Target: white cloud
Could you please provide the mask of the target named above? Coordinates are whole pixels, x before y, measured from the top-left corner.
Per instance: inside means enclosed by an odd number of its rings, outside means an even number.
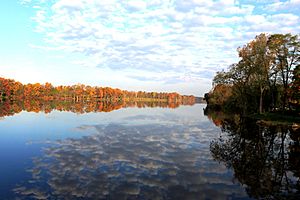
[[[300,20],[299,21],[299,16],[289,13],[287,14],[278,14],[270,16],[271,20],[278,23],[278,24],[287,25],[298,25]]]
[[[23,6],[24,5],[31,3],[31,0],[20,0],[20,2]]]
[[[63,9],[80,10],[83,6],[83,5],[85,2],[81,0],[61,0],[59,1],[52,6],[52,9],[56,11],[61,10],[59,9]]]
[[[245,22],[249,22],[247,23],[254,25],[261,24],[266,22],[266,19],[264,15],[247,15],[249,16],[245,16]]]
[[[147,3],[145,1],[135,0],[128,0],[130,1],[126,1],[124,4],[126,8],[134,11],[138,11],[143,10],[147,8]]]
[[[266,9],[269,9],[273,11],[286,11],[286,10],[290,12],[295,11],[299,11],[300,9],[300,0],[289,0],[285,1],[277,1],[267,6],[266,5]]]
[[[137,0],[126,1],[100,0],[56,0],[52,1],[36,3],[37,1],[30,2],[35,7],[36,13],[34,19],[37,25],[36,30],[42,33],[48,45],[44,48],[39,44],[32,44],[33,48],[43,48],[49,50],[59,50],[66,54],[78,53],[84,56],[84,60],[80,59],[71,61],[91,69],[96,69],[110,70],[120,74],[123,79],[142,82],[143,76],[146,81],[151,78],[157,83],[169,82],[168,87],[173,84],[175,89],[175,81],[197,85],[201,84],[210,85],[207,80],[211,79],[215,71],[237,61],[236,48],[244,44],[261,32],[284,32],[289,31],[295,33],[300,31],[299,14],[282,12],[260,14],[256,9],[262,8],[250,1],[224,0],[209,0],[172,0],[168,1],[158,0],[149,1]],[[299,5],[300,0],[292,0],[285,2],[274,2],[268,5],[263,4],[265,10],[268,7],[274,9]],[[205,91],[193,91],[194,94],[202,95]],[[22,0],[28,4],[30,0]],[[162,73],[170,75],[162,77]]]

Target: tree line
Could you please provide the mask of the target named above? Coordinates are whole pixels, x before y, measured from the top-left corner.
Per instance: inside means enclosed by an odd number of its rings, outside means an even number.
[[[50,83],[40,84],[41,83],[29,84],[23,84],[19,82],[12,79],[6,79],[0,77],[0,101],[4,101],[8,100],[15,101],[21,100],[22,101],[30,99],[40,100],[47,101],[59,100],[68,101],[83,102],[94,101],[109,101],[113,102],[118,101],[160,101],[180,103],[186,103],[190,104],[195,102],[195,97],[193,96],[181,95],[175,92],[170,93],[162,92],[148,92],[140,91],[136,92],[117,89],[115,89],[108,87],[94,87],[82,84],[78,84],[70,86],[54,86]]]
[[[230,65],[227,71],[218,71],[213,79],[213,89],[204,95],[208,105],[221,108],[232,111],[234,110],[243,114],[254,113],[261,113],[279,110],[284,112],[291,111],[299,114],[300,110],[300,44],[299,35],[285,34],[263,34],[265,33],[256,36],[254,40],[237,49],[240,60],[236,63]]]

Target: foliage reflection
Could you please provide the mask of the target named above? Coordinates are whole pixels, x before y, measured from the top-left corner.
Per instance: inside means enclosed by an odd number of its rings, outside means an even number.
[[[78,113],[101,112],[108,112],[122,108],[131,107],[136,107],[140,108],[147,107],[155,107],[172,108],[176,108],[182,105],[193,105],[195,102],[186,102],[182,103],[178,102],[156,101],[84,101],[53,101],[31,100],[27,100],[23,101],[6,101],[0,102],[0,117],[9,116],[13,115],[22,111],[32,112],[36,112],[36,113],[40,112],[49,113],[54,110],[60,111],[64,111]]]
[[[206,110],[206,114],[221,127],[223,134],[217,139],[212,141],[210,147],[211,153],[215,160],[225,163],[227,167],[234,170],[235,176],[241,184],[245,185],[248,195],[253,198],[274,199],[299,199],[300,195],[300,183],[299,179],[300,175],[300,148],[299,144],[300,138],[300,129],[296,129],[286,126],[264,126],[249,119],[234,117],[226,118],[221,113],[217,114],[211,111]],[[217,119],[218,114],[222,119]]]

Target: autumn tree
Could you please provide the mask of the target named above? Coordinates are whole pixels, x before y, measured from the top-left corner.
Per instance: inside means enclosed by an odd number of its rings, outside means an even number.
[[[238,49],[239,55],[241,59],[239,63],[240,66],[243,66],[244,70],[243,71],[246,78],[246,85],[251,86],[258,87],[259,91],[259,113],[263,113],[263,104],[264,92],[268,89],[269,85],[269,73],[273,59],[273,55],[269,54],[267,42],[268,42],[268,36],[265,34],[260,34],[252,41],[243,47]]]
[[[287,105],[289,84],[291,83],[292,74],[293,70],[296,66],[300,64],[300,42],[299,37],[298,35],[284,34],[275,34],[270,36],[268,44],[270,51],[275,57],[274,66],[275,64],[276,69],[279,73],[279,77],[283,87],[282,104],[282,110],[285,110]]]
[[[293,75],[291,87],[290,92],[291,99],[291,103],[295,106],[298,111],[300,111],[300,65],[298,65],[293,71]]]
[[[70,86],[58,86],[56,87],[49,83],[42,84],[38,83],[31,84],[31,83],[24,85],[11,79],[0,78],[0,101],[11,100],[20,100],[28,102],[28,100],[38,100],[51,101],[58,100],[69,101],[82,102],[86,103],[91,101],[95,102],[102,101],[117,102],[121,105],[125,98],[130,98],[128,100],[136,100],[143,101],[145,100],[150,101],[154,101],[154,97],[156,101],[183,103],[191,104],[195,102],[195,96],[183,96],[177,93],[161,93],[140,91],[138,92],[131,92],[113,88],[107,87],[97,87],[87,86],[82,84],[78,84]],[[29,110],[37,110],[36,107],[38,106],[31,106]],[[82,112],[82,108],[77,107],[78,112]]]
[[[227,100],[233,101],[236,108],[245,114],[251,112],[258,112],[260,113],[271,110],[278,105],[285,111],[289,98],[289,88],[292,81],[292,72],[294,68],[300,64],[300,42],[297,35],[285,34],[286,35],[278,34],[271,35],[261,34],[251,41],[242,47],[238,48],[238,53],[240,58],[239,62],[230,65],[228,71],[221,71],[217,73],[213,80],[213,88],[217,85],[225,85],[230,86],[232,90],[231,94],[232,94],[231,98],[227,98]],[[218,91],[213,90],[205,97],[212,97],[217,95],[213,93]],[[277,102],[279,95],[281,98],[280,106]],[[213,103],[212,99],[208,98],[208,102]],[[225,100],[224,104],[229,104]]]

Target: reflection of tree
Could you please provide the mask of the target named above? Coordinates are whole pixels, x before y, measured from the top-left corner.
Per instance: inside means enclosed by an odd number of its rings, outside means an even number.
[[[266,199],[281,198],[294,199],[300,196],[299,189],[300,155],[299,136],[300,132],[287,127],[283,127],[269,126],[270,127],[258,126],[255,122],[245,119],[241,119],[239,123],[227,119],[222,121],[222,131],[227,133],[217,140],[211,142],[210,148],[214,159],[223,162],[229,167],[234,169],[235,176],[242,184],[246,185],[247,192],[251,197],[258,198],[268,198]]]
[[[85,102],[81,101],[75,102],[77,101],[54,101],[32,100],[26,100],[24,101],[6,101],[0,102],[0,117],[13,115],[22,111],[23,110],[30,112],[41,112],[50,113],[52,110],[65,111],[77,113],[102,112],[108,112],[119,109],[123,107],[140,107],[138,108],[147,107],[158,107],[175,108],[181,105],[191,105],[194,103],[188,104],[190,103],[185,103],[185,104],[177,102],[157,101],[145,101],[147,102],[141,101],[87,101]]]
[[[240,119],[240,115],[236,114],[232,114],[230,115],[223,112],[219,109],[213,108],[209,106],[205,106],[207,107],[202,111],[204,111],[204,115],[206,115],[208,119],[212,121],[216,126],[221,127],[226,125],[227,119],[230,119],[236,123],[234,124],[238,124],[238,123]],[[231,126],[233,125],[231,122]]]
[[[68,139],[60,141],[45,148],[45,155],[34,159],[34,166],[30,171],[33,178],[14,189],[17,197],[21,199],[31,198],[36,199],[134,199],[207,199],[207,197],[214,199],[227,199],[233,194],[237,197],[245,197],[244,191],[228,180],[224,179],[222,172],[223,167],[205,156],[210,154],[206,148],[204,153],[200,144],[204,138],[197,130],[177,125],[171,125],[167,126],[150,124],[152,125],[138,125],[134,126],[110,125],[106,127],[98,126],[93,126],[99,133],[78,139]]]

